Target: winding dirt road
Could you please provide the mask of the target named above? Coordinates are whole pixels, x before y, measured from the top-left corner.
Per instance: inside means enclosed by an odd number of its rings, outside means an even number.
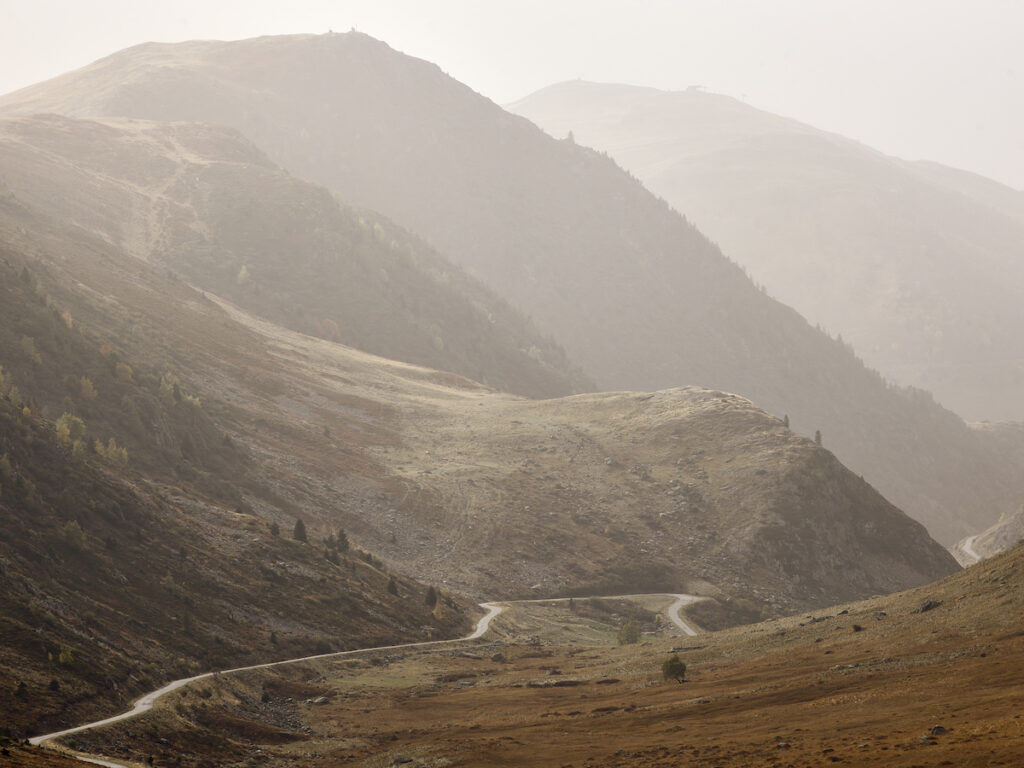
[[[504,610],[506,605],[516,602],[552,602],[552,600],[521,601],[486,602],[479,605],[487,612],[478,621],[473,632],[462,638],[418,642],[342,651],[229,669],[218,672],[210,672],[174,681],[138,699],[131,709],[121,714],[72,728],[31,738],[30,743],[37,746],[73,734],[101,727],[136,717],[152,709],[156,701],[162,697],[191,683],[218,675],[230,674],[322,659],[335,658],[366,652],[428,647],[459,643],[480,638],[489,630],[491,622]],[[698,633],[679,616],[679,610],[684,606],[700,598],[691,595],[662,593],[677,599],[667,610],[670,620],[688,636]],[[69,753],[81,761],[110,768],[130,768],[130,764],[105,760],[92,756]],[[619,597],[628,598],[649,597],[654,595],[628,595]]]

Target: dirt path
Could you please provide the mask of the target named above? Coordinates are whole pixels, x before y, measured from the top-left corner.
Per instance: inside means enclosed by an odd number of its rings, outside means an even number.
[[[31,738],[30,743],[37,746],[62,737],[112,724],[136,717],[152,709],[158,699],[193,682],[209,678],[217,674],[228,674],[323,659],[342,657],[363,652],[423,647],[457,643],[476,639],[482,636],[488,629],[492,620],[505,609],[500,605],[493,603],[484,603],[480,606],[486,610],[485,615],[479,619],[473,632],[465,637],[460,638],[383,646],[322,654],[230,669],[217,672],[210,672],[174,681],[138,699],[130,710],[114,716],[65,730]],[[84,756],[73,755],[79,759],[95,764],[119,768],[126,764],[108,762]]]
[[[30,738],[30,743],[39,746],[62,737],[112,724],[136,717],[150,710],[160,698],[189,684],[218,674],[222,675],[310,661],[343,657],[364,652],[438,646],[474,640],[483,636],[488,630],[492,621],[509,605],[516,603],[528,603],[551,602],[570,598],[559,598],[552,600],[529,600],[480,603],[486,613],[478,621],[473,632],[462,638],[419,642],[350,650],[309,656],[206,673],[174,681],[138,699],[130,710],[108,718],[61,731]],[[668,617],[679,629],[688,635],[697,635],[696,631],[680,617],[679,612],[682,607],[700,598],[696,596],[672,593],[660,593],[649,595],[627,595],[614,597],[625,599],[632,599],[661,596],[674,597],[675,601],[667,610]],[[71,753],[67,753],[82,761],[111,768],[125,768],[131,764],[108,761],[95,757]]]
[[[960,556],[956,558],[964,568],[978,562],[983,558],[972,548],[974,543],[978,537],[977,533],[964,539],[955,546],[954,556]]]

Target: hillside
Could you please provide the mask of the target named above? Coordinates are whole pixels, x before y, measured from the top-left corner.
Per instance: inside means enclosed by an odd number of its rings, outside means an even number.
[[[973,537],[970,544],[974,554],[982,558],[989,557],[1012,547],[1024,539],[1024,502],[1015,510],[1003,513],[993,525]],[[996,443],[1003,454],[1019,465],[1024,467],[1024,422],[1013,424],[983,424],[975,427],[985,433],[989,439]],[[962,549],[964,542],[958,543],[958,548]]]
[[[652,621],[641,643],[614,647],[616,628],[626,615],[651,619],[658,603],[599,600],[510,604],[478,646],[460,651],[402,650],[221,678],[206,702],[181,694],[147,717],[147,730],[118,726],[89,733],[81,746],[93,753],[138,760],[147,754],[195,767],[212,758],[240,763],[250,758],[272,767],[319,760],[352,765],[547,766],[685,766],[818,765],[965,766],[1019,765],[1024,755],[1020,731],[1019,693],[1024,677],[1019,661],[1024,645],[1021,630],[1022,549],[1018,549],[926,588],[696,637],[676,638]],[[664,679],[660,666],[674,654],[686,665],[684,685]]]
[[[399,576],[397,597],[387,589],[392,574],[375,558],[356,549],[328,552],[321,529],[311,528],[309,544],[292,540],[293,509],[282,510],[280,527],[254,514],[247,500],[273,504],[276,495],[261,483],[254,456],[222,430],[217,403],[200,401],[182,380],[100,340],[70,312],[80,305],[58,304],[43,284],[53,285],[45,263],[23,256],[11,223],[42,246],[60,239],[59,229],[4,199],[0,203],[0,543],[0,727],[17,735],[36,733],[122,709],[131,699],[165,681],[200,671],[386,641],[422,639],[428,625],[435,634],[459,634],[468,621],[460,604],[434,614],[424,601],[427,587]],[[81,239],[74,241],[84,254],[92,244]],[[108,298],[107,311],[119,311]]]
[[[227,297],[257,313],[295,329],[394,358],[456,372],[501,388],[535,397],[552,397],[593,387],[591,383],[569,364],[563,351],[510,306],[417,239],[377,214],[355,211],[336,202],[326,190],[288,176],[233,130],[205,126],[71,120],[54,116],[0,121],[0,166],[7,189],[21,201],[73,222],[145,261],[165,266],[190,283]]]
[[[928,582],[955,569],[955,562],[927,534],[830,455],[740,397],[694,388],[651,394],[601,394],[537,401],[501,393],[455,375],[391,361],[281,328],[195,289],[80,229],[48,218],[7,197],[0,228],[14,253],[31,253],[47,299],[125,360],[146,361],[158,391],[172,371],[188,413],[198,408],[251,463],[210,477],[211,493],[285,527],[301,516],[316,532],[344,528],[352,539],[410,575],[486,597],[593,589],[691,585],[717,594],[750,593],[765,610],[778,611]],[[182,459],[174,477],[199,476],[202,462]],[[111,433],[132,452],[144,450],[112,421]],[[95,380],[96,403],[116,394],[106,381]],[[39,413],[54,419],[63,406],[43,402]],[[80,375],[72,371],[62,385],[81,388]]]
[[[1024,193],[977,176],[927,163],[910,163],[886,156],[853,141],[761,111],[726,96],[691,89],[681,92],[575,81],[548,87],[508,107],[560,138],[572,130],[578,142],[605,151],[696,224],[774,296],[848,341],[865,361],[893,381],[928,389],[946,406],[970,420],[1024,420],[1024,405],[1019,396],[1024,380],[1024,266]]]
[[[793,311],[765,295],[692,226],[606,158],[569,141],[555,141],[522,118],[512,116],[427,63],[401,55],[363,34],[341,35],[273,37],[229,43],[146,44],[117,53],[83,69],[2,98],[0,109],[9,114],[42,111],[168,120],[197,120],[233,126],[289,171],[329,187],[346,201],[384,213],[425,238],[535,319],[603,389],[655,390],[691,384],[742,394],[808,436],[820,429],[826,446],[947,544],[992,523],[1000,514],[1020,505],[1020,473],[983,438],[920,391],[895,389],[859,362],[845,345],[815,330]]]

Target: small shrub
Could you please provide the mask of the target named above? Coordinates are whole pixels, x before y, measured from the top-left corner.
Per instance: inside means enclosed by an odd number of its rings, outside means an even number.
[[[63,535],[68,544],[77,549],[84,549],[86,545],[86,536],[83,530],[77,520],[70,520],[62,527]]]
[[[73,651],[71,647],[66,645],[62,645],[58,658],[58,661],[61,666],[70,666],[75,662]]]
[[[640,638],[640,627],[635,619],[630,618],[623,624],[618,633],[618,643],[622,645],[638,643]]]
[[[110,437],[106,446],[99,441],[95,442],[95,452],[108,460],[117,464],[126,465],[128,461],[128,453],[126,448],[117,445],[114,437]]]
[[[21,340],[21,348],[26,357],[32,362],[36,364],[41,364],[42,360],[40,355],[36,349],[34,338],[27,336],[23,336]]]
[[[81,441],[85,434],[86,430],[84,422],[79,418],[69,413],[65,412],[58,419],[55,424],[56,431],[58,439],[66,445],[71,444],[76,441]]]
[[[88,452],[87,443],[83,440],[75,440],[72,445],[72,459],[76,464],[80,464],[84,463]]]
[[[668,680],[675,680],[679,683],[685,682],[686,665],[680,658],[678,654],[674,654],[662,663],[662,669],[663,679]]]

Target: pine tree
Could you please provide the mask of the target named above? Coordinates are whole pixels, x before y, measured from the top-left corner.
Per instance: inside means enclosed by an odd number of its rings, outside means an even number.
[[[298,541],[307,542],[308,540],[305,524],[300,517],[296,521],[293,531],[293,538]]]

